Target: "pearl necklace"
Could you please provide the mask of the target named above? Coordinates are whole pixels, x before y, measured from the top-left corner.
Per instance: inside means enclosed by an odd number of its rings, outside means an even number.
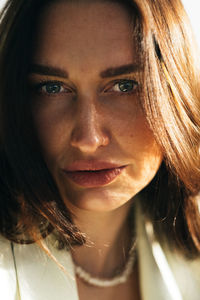
[[[135,261],[136,247],[136,240],[135,240],[132,245],[131,249],[129,250],[129,254],[128,259],[125,265],[123,270],[119,275],[115,276],[112,278],[102,278],[94,277],[89,273],[82,268],[82,267],[75,264],[75,272],[77,276],[90,285],[92,285],[98,287],[110,287],[118,285],[126,282],[128,278],[131,274],[133,270],[133,266]]]

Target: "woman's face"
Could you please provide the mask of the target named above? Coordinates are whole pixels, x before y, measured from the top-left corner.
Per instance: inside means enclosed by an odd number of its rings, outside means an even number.
[[[32,70],[30,76],[33,104],[33,115],[46,163],[67,206],[93,211],[109,211],[119,207],[126,203],[149,183],[157,172],[162,159],[162,155],[140,107],[140,100],[138,96],[140,66],[138,63],[131,31],[131,21],[128,11],[120,4],[101,1],[62,1],[49,6],[41,16],[35,43]]]

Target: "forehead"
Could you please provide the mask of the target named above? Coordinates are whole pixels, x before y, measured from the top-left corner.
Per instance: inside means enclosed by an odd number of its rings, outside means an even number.
[[[62,1],[50,5],[42,12],[40,16],[36,35],[34,61],[56,65],[60,64],[75,67],[76,65],[83,68],[91,66],[100,68],[104,68],[105,61],[111,65],[120,65],[130,63],[134,60],[134,46],[132,34],[131,20],[131,16],[126,8],[122,4],[104,1]]]

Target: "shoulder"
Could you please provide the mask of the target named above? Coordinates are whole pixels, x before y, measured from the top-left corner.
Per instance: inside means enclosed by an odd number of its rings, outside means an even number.
[[[52,243],[52,239],[50,237],[44,241],[44,247],[50,251],[51,256],[50,256],[36,244],[23,245],[14,243],[12,243],[0,235],[0,299],[17,300],[42,300],[46,299],[53,300],[57,299],[58,295],[60,300],[70,299],[73,300],[78,300],[77,290],[72,259],[69,251],[57,250]]]
[[[59,295],[59,300],[63,300],[67,299],[74,300],[78,300],[77,290],[72,259],[69,251],[63,250],[58,250],[55,246],[51,235],[43,241],[44,250],[39,245],[35,244],[24,245],[14,244],[14,254],[21,300],[42,300],[46,299],[51,300],[56,300]]]
[[[141,287],[143,291],[143,299],[146,300],[156,299],[169,300],[186,300],[188,299],[199,300],[200,288],[200,258],[193,260],[189,260],[175,249],[172,249],[167,241],[160,243],[156,238],[151,220],[147,219],[143,213],[139,204],[137,204],[136,215],[136,223],[138,239],[138,254],[140,270]]]
[[[14,300],[19,299],[18,296],[18,289],[16,277],[15,262],[14,262],[12,246],[11,242],[2,236],[0,236],[0,299],[5,299]]]
[[[14,261],[13,256],[12,245],[10,241],[4,237],[2,236],[0,236],[0,270],[2,273],[2,270],[11,270],[14,266]]]
[[[162,246],[163,251],[167,261],[169,265],[175,280],[177,284],[178,285],[182,295],[184,295],[184,299],[188,299],[199,300],[200,290],[200,259],[199,255],[198,257],[194,259],[190,259],[184,256],[181,252],[176,249],[172,249],[167,243],[168,242],[164,242],[161,246]]]

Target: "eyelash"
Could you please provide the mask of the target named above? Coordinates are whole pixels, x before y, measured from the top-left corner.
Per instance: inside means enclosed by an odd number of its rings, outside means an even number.
[[[111,88],[107,89],[106,92],[110,92],[107,90],[112,89],[116,86],[115,85],[119,84],[128,83],[130,83],[131,82],[133,86],[132,90],[127,92],[119,91],[115,93],[120,93],[122,95],[126,95],[133,94],[139,85],[137,81],[132,78],[125,78],[123,79],[119,79],[115,80],[112,82],[110,83],[112,84]],[[112,94],[112,91],[111,92]]]
[[[41,82],[32,85],[33,91],[37,93],[38,94],[46,94],[46,96],[58,96],[56,95],[60,93],[51,93],[53,94],[46,92],[42,91],[42,88],[48,85],[49,84],[53,85],[57,85],[66,90],[65,92],[68,93],[70,93],[70,89],[65,88],[63,82],[59,81],[43,80],[45,81],[39,81]],[[66,91],[68,90],[69,92]],[[62,91],[61,93],[63,93]]]
[[[32,90],[38,94],[44,94],[49,97],[50,97],[54,96],[55,98],[58,94],[65,93],[69,93],[69,94],[74,91],[71,89],[65,88],[63,82],[59,81],[43,80],[45,81],[39,81],[41,82],[32,85]],[[113,81],[110,83],[110,87],[105,89],[104,92],[104,93],[109,92],[107,93],[112,93],[114,92],[112,91],[108,91],[114,88],[116,84],[130,83],[130,81],[133,85],[133,87],[131,91],[126,91],[128,92],[122,91],[115,91],[114,93],[118,93],[122,95],[129,95],[134,93],[138,86],[139,85],[137,81],[136,81],[132,78],[126,78],[122,79],[117,79]],[[55,85],[60,86],[61,90],[63,87],[64,91],[60,91],[55,93],[49,93],[41,90],[43,88],[49,84],[50,85]]]

